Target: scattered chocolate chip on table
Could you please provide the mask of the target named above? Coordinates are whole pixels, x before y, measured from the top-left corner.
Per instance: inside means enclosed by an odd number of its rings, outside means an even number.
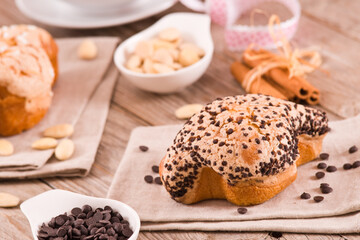
[[[315,175],[317,179],[320,179],[324,177],[325,175],[325,173],[323,172],[317,172]]]
[[[240,206],[237,210],[237,211],[239,214],[243,214],[247,213],[247,208],[241,207]]]
[[[350,154],[354,153],[358,151],[358,149],[355,145],[351,147],[350,147],[348,151],[349,151]]]
[[[319,202],[323,201],[324,199],[324,197],[322,196],[315,196],[314,199],[314,201],[318,203]]]
[[[300,197],[302,199],[310,199],[311,197],[312,196],[308,193],[305,192],[301,194]]]
[[[320,159],[323,160],[328,160],[329,158],[329,154],[327,153],[321,153],[319,156]]]
[[[146,146],[143,145],[139,146],[139,149],[143,152],[145,152],[149,150],[150,149]]]

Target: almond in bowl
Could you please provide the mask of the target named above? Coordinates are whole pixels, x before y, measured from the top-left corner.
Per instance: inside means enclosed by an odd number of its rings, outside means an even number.
[[[115,64],[122,74],[122,76],[139,88],[143,90],[158,93],[173,93],[181,90],[195,82],[203,75],[210,63],[212,58],[214,47],[210,31],[210,18],[206,14],[188,13],[173,13],[167,15],[150,27],[134,35],[122,43],[116,50],[114,56],[114,60]]]
[[[176,28],[171,27],[161,30],[155,38],[148,40],[139,41],[136,45],[134,52],[127,59],[125,66],[130,70],[138,73],[151,74],[157,74],[173,72],[196,63],[206,54],[203,49],[192,43],[184,41],[180,31]]]

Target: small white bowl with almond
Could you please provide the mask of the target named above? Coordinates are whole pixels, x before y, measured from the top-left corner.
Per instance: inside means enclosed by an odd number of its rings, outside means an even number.
[[[125,41],[116,49],[114,56],[114,61],[117,67],[126,79],[142,90],[158,93],[170,93],[179,91],[190,85],[199,79],[204,73],[210,64],[212,57],[214,48],[210,30],[211,21],[208,15],[192,13],[173,13],[162,18],[152,26],[136,34]]]

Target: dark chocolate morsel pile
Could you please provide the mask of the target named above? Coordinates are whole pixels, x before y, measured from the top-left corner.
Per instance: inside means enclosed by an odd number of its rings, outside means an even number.
[[[82,209],[77,207],[73,208],[69,214],[65,213],[52,218],[47,224],[43,223],[39,229],[38,234],[38,240],[70,240],[74,239],[85,240],[124,240],[129,239],[133,232],[130,228],[128,221],[123,219],[122,215],[108,206],[94,209],[88,205],[84,205]]]

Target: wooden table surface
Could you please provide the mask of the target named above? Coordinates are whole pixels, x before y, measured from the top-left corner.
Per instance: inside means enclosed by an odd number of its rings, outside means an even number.
[[[91,173],[85,178],[55,178],[18,181],[3,181],[0,185],[0,192],[7,192],[15,194],[24,200],[51,189],[63,189],[93,196],[105,197],[119,163],[126,147],[131,130],[139,125],[158,125],[180,123],[175,117],[173,113],[176,108],[189,103],[207,103],[218,97],[245,93],[229,73],[229,65],[232,61],[223,42],[223,32],[219,26],[212,25],[212,33],[216,48],[212,62],[207,72],[198,82],[179,93],[168,95],[160,95],[142,92],[120,77],[113,94],[110,110],[103,136]],[[302,12],[298,31],[292,41],[301,47],[319,46],[324,57],[324,68],[330,71],[330,77],[320,73],[314,73],[310,79],[312,83],[320,89],[324,96],[321,100],[331,119],[340,119],[345,116],[351,116],[360,112],[359,101],[360,86],[358,62],[360,49],[360,1],[346,0],[301,0]],[[88,30],[74,30],[57,28],[44,25],[27,18],[17,9],[13,0],[1,0],[0,9],[0,25],[5,25],[21,23],[35,24],[46,29],[57,38],[87,36],[119,36],[124,39],[149,26],[165,14],[176,11],[189,11],[178,3],[165,12],[141,21],[116,27]],[[174,232],[141,232],[138,239],[230,239],[272,239],[268,232],[256,233]],[[29,223],[18,207],[13,209],[0,209],[0,239],[19,239],[24,240],[31,239]],[[359,239],[358,235],[354,234],[342,235],[329,235],[284,233],[283,239]],[[345,106],[349,109],[344,114],[341,109]]]

